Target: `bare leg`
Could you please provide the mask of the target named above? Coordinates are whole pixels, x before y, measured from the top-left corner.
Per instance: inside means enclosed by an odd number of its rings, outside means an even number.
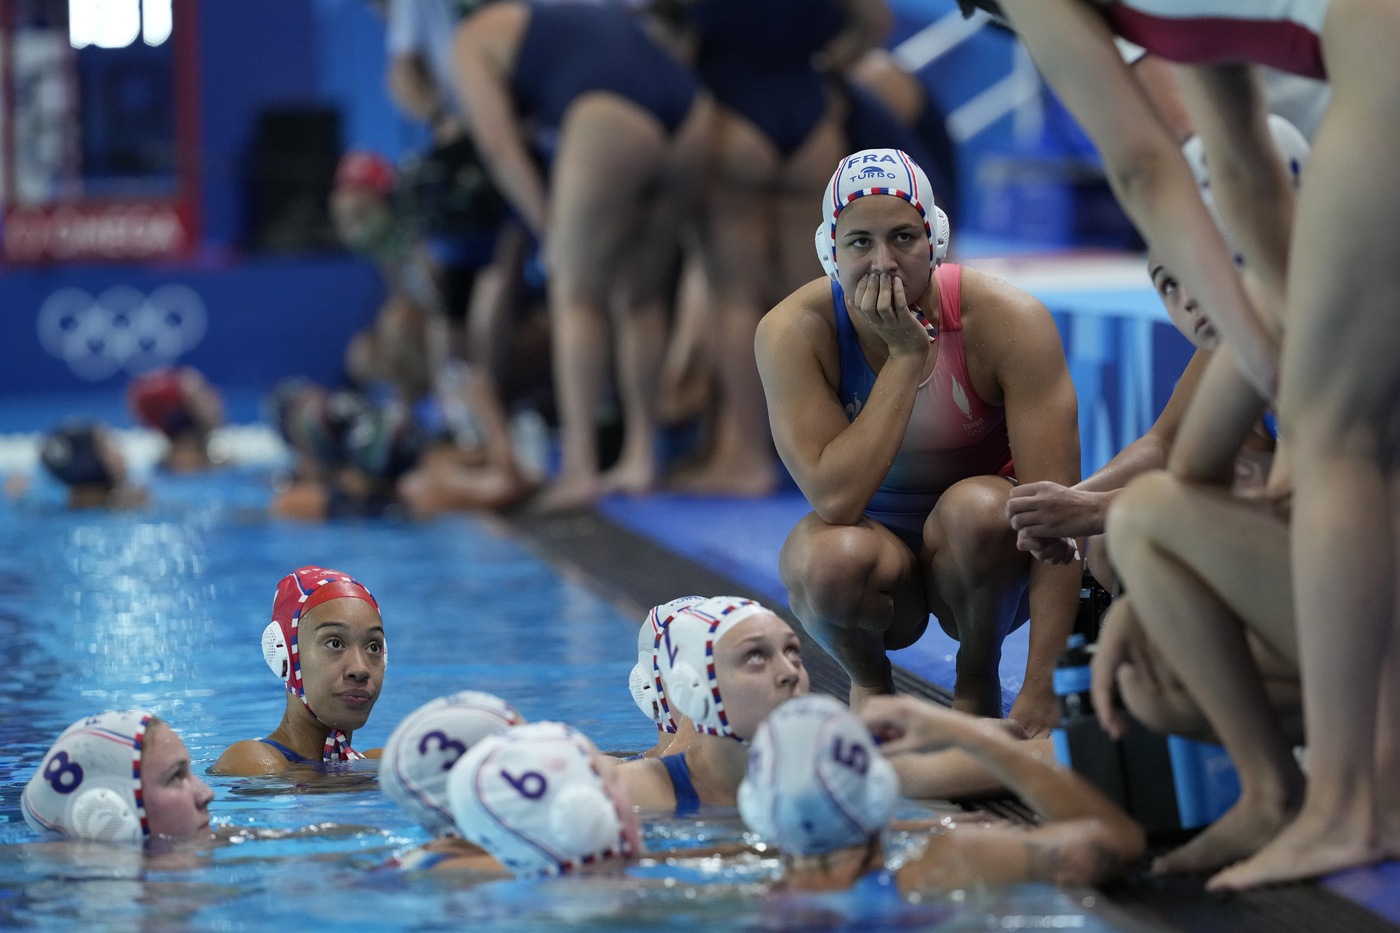
[[[676,472],[671,481],[672,488],[693,493],[763,496],[775,489],[778,478],[763,393],[753,349],[756,324],[770,306],[772,272],[775,264],[773,191],[782,162],[776,148],[751,122],[732,112],[721,109],[720,148],[717,153],[718,179],[706,199],[704,243],[708,276],[715,301],[714,319],[717,405],[711,443],[702,460]]]
[[[711,329],[712,291],[701,257],[692,252],[686,256],[678,295],[675,325],[663,363],[660,381],[660,418],[667,424],[680,424],[701,416],[710,408],[714,387],[714,369],[717,364]]]
[[[1309,779],[1304,805],[1297,818],[1254,857],[1213,879],[1218,886],[1236,888],[1309,877],[1374,861],[1382,855],[1376,812],[1376,728],[1382,664],[1392,625],[1395,556],[1390,489],[1396,446],[1395,399],[1400,396],[1400,321],[1393,306],[1400,282],[1400,237],[1395,236],[1400,184],[1388,157],[1400,135],[1400,116],[1393,103],[1400,90],[1400,65],[1389,50],[1400,29],[1400,11],[1388,5],[1333,0],[1326,22],[1323,42],[1335,97],[1318,135],[1298,204],[1288,272],[1288,333],[1284,351],[1280,402],[1295,478],[1292,559],[1309,757]]]
[[[813,513],[805,517],[791,532],[780,555],[780,574],[789,594],[789,603],[808,633],[837,660],[851,678],[851,703],[856,708],[867,696],[894,692],[891,669],[885,647],[892,637],[907,645],[926,627],[928,616],[920,573],[914,555],[891,531],[865,517],[856,526],[835,526],[824,523]]]
[[[1117,566],[1148,637],[1205,716],[1239,771],[1243,793],[1235,805],[1192,841],[1153,863],[1157,872],[1198,871],[1218,868],[1254,853],[1282,827],[1301,800],[1303,781],[1233,607],[1246,602],[1254,615],[1280,614],[1270,625],[1287,625],[1292,613],[1273,594],[1288,591],[1287,526],[1267,507],[1233,500],[1224,489],[1185,486],[1163,472],[1140,476],[1121,494],[1109,514],[1108,535]]]
[[[978,715],[1000,718],[1003,712],[999,669],[1002,641],[1016,626],[1019,607],[1025,592],[1031,557],[1015,548],[1016,533],[1005,519],[1005,503],[1012,485],[1000,477],[976,477],[953,485],[939,500],[924,529],[927,602],[949,635],[958,639],[954,708]]]
[[[658,182],[665,144],[663,128],[650,114],[612,94],[586,94],[572,105],[562,124],[552,183],[551,270],[549,296],[557,400],[561,424],[562,460],[559,477],[534,503],[543,511],[589,505],[604,491],[598,470],[594,416],[608,378],[607,360],[611,343],[606,304],[621,251],[635,231],[638,204],[644,202],[647,191]]]

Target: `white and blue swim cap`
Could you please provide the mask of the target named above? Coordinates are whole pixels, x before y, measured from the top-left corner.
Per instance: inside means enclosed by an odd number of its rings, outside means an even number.
[[[946,214],[936,206],[931,185],[925,171],[910,157],[899,149],[865,149],[845,157],[829,180],[823,200],[823,221],[817,229],[815,244],[823,268],[832,279],[837,279],[836,244],[836,225],[840,214],[854,199],[873,194],[893,195],[908,201],[920,213],[929,242],[930,269],[935,268],[947,256],[950,233],[950,226]]]
[[[459,834],[483,848],[517,876],[555,875],[572,868],[630,852],[622,817],[593,762],[594,747],[582,734],[560,722],[541,722],[514,727],[481,740],[455,764],[448,778],[448,798]]]
[[[694,722],[697,731],[711,735],[741,739],[731,727],[717,681],[714,660],[714,647],[736,624],[754,615],[772,611],[755,601],[729,596],[717,596],[701,600],[679,611],[663,631],[656,652],[656,663],[664,685],[663,710],[670,704]]]
[[[463,691],[432,700],[407,715],[393,731],[383,748],[379,769],[379,782],[383,792],[425,828],[436,835],[444,835],[455,828],[447,797],[448,775],[456,761],[482,739],[524,722],[523,717],[506,702],[490,694],[473,691]]]
[[[629,686],[634,700],[645,715],[668,734],[677,732],[677,727],[665,697],[664,686],[661,681],[657,653],[660,648],[663,631],[679,611],[701,601],[700,596],[685,596],[651,608],[640,627],[638,634],[638,660],[630,675]]]
[[[154,717],[148,710],[106,711],[72,723],[55,741],[22,793],[21,807],[25,821],[36,831],[101,842],[141,843],[149,834],[141,787],[141,759],[145,734]]]
[[[751,743],[746,775],[738,788],[737,803],[743,822],[766,841],[793,855],[816,855],[863,843],[881,830],[894,812],[898,796],[898,778],[892,765],[882,756],[866,726],[843,704],[828,696],[809,695],[792,699],[775,709],[760,725]]]
[[[1225,242],[1236,265],[1243,267],[1244,260],[1237,242],[1226,226],[1213,196],[1203,141],[1194,134],[1182,145],[1182,151],[1191,169],[1206,208]],[[1268,114],[1268,126],[1276,149],[1289,175],[1292,186],[1296,191],[1301,184],[1302,174],[1310,155],[1310,145],[1302,133],[1287,119],[1276,114]]]

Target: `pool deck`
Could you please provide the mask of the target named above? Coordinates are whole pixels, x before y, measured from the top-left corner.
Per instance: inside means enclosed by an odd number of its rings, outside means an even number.
[[[608,498],[594,509],[547,518],[518,517],[509,522],[515,532],[555,564],[591,585],[616,605],[640,619],[648,607],[686,593],[712,594],[721,591],[762,600],[792,619],[777,572],[777,556],[790,527],[809,510],[799,491],[789,488],[763,499],[733,499],[660,494],[642,498]],[[1126,927],[1206,933],[1274,933],[1278,931],[1392,931],[1400,929],[1400,862],[1338,873],[1317,883],[1292,884],[1227,896],[1206,893],[1203,876],[1163,879],[1142,872],[1099,892]],[[920,644],[895,654],[898,689],[946,702],[951,698],[952,675],[951,654],[955,644],[932,625]],[[848,683],[830,658],[812,657],[821,651],[809,643],[805,649],[815,689],[842,696]],[[1009,638],[1003,666],[1004,695],[1013,696],[1025,664],[1024,630]],[[1011,818],[1026,817],[1013,803],[1003,811]]]

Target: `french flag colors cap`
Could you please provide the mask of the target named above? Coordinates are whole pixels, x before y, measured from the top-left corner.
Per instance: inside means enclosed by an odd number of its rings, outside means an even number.
[[[106,711],[78,720],[63,731],[43,759],[22,793],[21,808],[25,821],[38,832],[94,841],[121,843],[141,843],[149,834],[141,787],[141,758],[146,731],[154,716],[147,710]]]

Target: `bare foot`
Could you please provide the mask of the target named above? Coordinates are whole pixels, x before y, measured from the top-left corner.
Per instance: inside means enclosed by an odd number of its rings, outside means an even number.
[[[771,458],[766,454],[759,458],[739,458],[734,460],[712,457],[678,470],[669,479],[667,485],[673,491],[699,495],[717,495],[758,498],[772,494],[778,487],[778,472]]]
[[[1166,874],[1213,871],[1253,855],[1280,831],[1294,810],[1254,804],[1242,797],[1237,803],[1202,832],[1185,844],[1153,861],[1152,869],[1155,873]]]
[[[1383,854],[1375,838],[1373,828],[1351,826],[1352,821],[1330,817],[1314,817],[1305,809],[1269,843],[1252,857],[1217,874],[1206,883],[1209,890],[1245,889],[1263,885],[1301,880],[1379,861]]]
[[[600,486],[602,495],[618,493],[631,496],[641,496],[656,491],[657,479],[654,461],[643,464],[631,464],[620,462],[600,476]]]
[[[572,478],[562,477],[542,490],[527,504],[528,511],[535,514],[548,514],[573,510],[592,506],[602,496],[603,492],[600,480],[596,476]]]

